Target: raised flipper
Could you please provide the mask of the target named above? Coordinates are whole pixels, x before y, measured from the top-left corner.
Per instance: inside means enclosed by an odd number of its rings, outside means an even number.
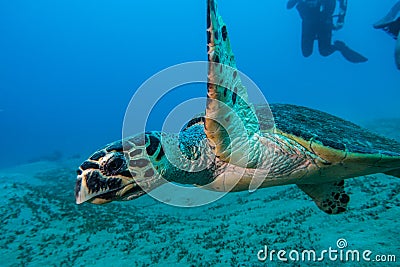
[[[217,11],[217,4],[215,0],[208,0],[207,19],[208,59],[209,62],[207,103],[205,121],[205,132],[208,139],[215,148],[215,152],[217,157],[226,162],[230,162],[243,167],[255,167],[259,159],[259,154],[263,150],[257,148],[258,137],[261,135],[259,127],[258,119],[251,104],[248,101],[247,89],[242,85],[239,73],[236,68],[236,62],[230,44],[227,28]]]
[[[323,211],[329,214],[338,214],[346,211],[347,205],[350,199],[350,197],[345,193],[344,188],[344,180],[340,180],[342,181],[330,183],[316,184],[298,184],[298,187],[313,199],[317,206]]]

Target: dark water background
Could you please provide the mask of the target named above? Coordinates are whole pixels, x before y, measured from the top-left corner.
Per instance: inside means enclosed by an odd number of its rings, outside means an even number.
[[[0,1],[0,139],[1,153],[0,168],[40,158],[83,157],[104,144],[120,138],[125,109],[136,89],[153,74],[169,66],[188,61],[206,60],[205,1],[186,1],[182,0],[162,1],[35,0]],[[400,72],[394,66],[394,40],[383,32],[372,28],[372,24],[383,16],[396,1],[378,1],[350,0],[344,29],[334,34],[334,39],[339,39],[369,58],[368,64],[349,64],[337,53],[325,59],[316,53],[310,58],[302,58],[300,50],[300,19],[296,10],[285,10],[286,1],[230,0],[219,0],[220,12],[226,22],[239,68],[253,79],[263,91],[268,101],[297,104],[319,109],[360,123],[381,118],[400,118],[399,101]],[[154,120],[155,128],[164,116],[159,115],[160,121]],[[165,109],[157,107],[166,113],[170,107],[166,104]]]

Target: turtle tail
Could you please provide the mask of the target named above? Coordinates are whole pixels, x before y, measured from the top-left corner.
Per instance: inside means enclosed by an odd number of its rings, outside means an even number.
[[[399,169],[395,169],[384,173],[384,174],[393,176],[399,178],[400,178],[400,167]]]

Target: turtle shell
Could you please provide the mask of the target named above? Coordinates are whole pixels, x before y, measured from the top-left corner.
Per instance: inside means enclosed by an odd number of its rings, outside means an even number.
[[[300,138],[308,142],[311,141],[321,144],[322,146],[346,152],[361,154],[375,154],[385,155],[393,157],[400,157],[400,143],[395,140],[384,137],[372,132],[353,123],[327,113],[305,107],[287,104],[271,104],[270,106],[274,119],[276,130],[286,135]],[[264,105],[254,106],[259,120],[261,130],[271,128],[270,110]]]

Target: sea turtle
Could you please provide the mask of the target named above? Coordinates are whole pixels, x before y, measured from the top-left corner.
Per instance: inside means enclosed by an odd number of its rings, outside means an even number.
[[[398,1],[390,10],[387,15],[374,24],[373,27],[377,29],[381,29],[385,31],[395,39],[398,41],[396,41],[395,50],[395,62],[398,69],[400,69],[400,1]]]
[[[118,200],[132,200],[163,184],[162,177],[169,181],[186,184],[206,185],[207,189],[222,191],[239,191],[248,190],[255,178],[261,178],[260,187],[295,184],[312,198],[319,208],[329,214],[337,214],[345,211],[349,200],[344,188],[344,179],[376,173],[383,173],[400,177],[400,143],[373,133],[352,123],[323,112],[300,106],[281,104],[253,106],[247,102],[247,92],[235,67],[235,59],[231,50],[227,28],[218,14],[215,0],[208,0],[207,18],[208,52],[209,66],[207,102],[205,114],[193,118],[179,134],[156,132],[148,132],[112,143],[97,151],[79,167],[75,190],[77,205],[86,201],[96,204],[100,204]],[[191,171],[195,166],[189,164],[206,166],[199,171]],[[172,164],[170,160],[182,162],[182,166]],[[271,120],[270,109],[275,119]]]

